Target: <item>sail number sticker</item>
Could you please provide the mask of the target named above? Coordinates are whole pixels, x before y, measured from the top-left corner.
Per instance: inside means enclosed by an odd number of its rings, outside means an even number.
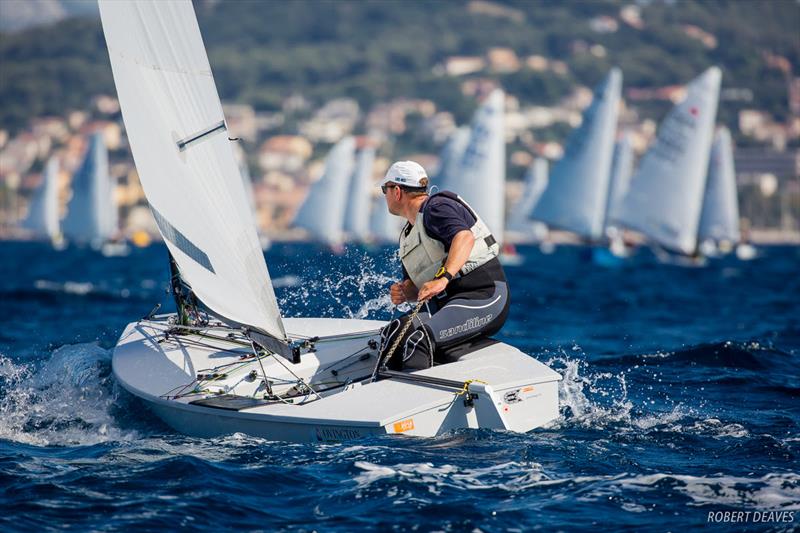
[[[395,433],[400,433],[412,430],[415,428],[413,418],[408,419],[404,420],[394,423],[393,428]]]

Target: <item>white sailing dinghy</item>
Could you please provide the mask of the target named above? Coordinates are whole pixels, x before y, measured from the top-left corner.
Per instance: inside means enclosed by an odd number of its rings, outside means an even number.
[[[494,89],[474,114],[469,131],[469,137],[453,176],[448,176],[447,185],[466,200],[483,219],[495,237],[502,245],[505,226],[505,133],[504,125],[505,96],[502,90]],[[461,141],[456,137],[455,144]]]
[[[167,2],[100,0],[100,12],[122,111],[137,169],[157,224],[175,263],[181,287],[174,291],[180,315],[153,316],[127,325],[113,353],[112,366],[117,381],[175,429],[199,437],[241,432],[271,439],[305,442],[337,440],[392,433],[432,436],[454,428],[492,428],[526,432],[558,417],[558,374],[517,349],[499,342],[478,348],[456,362],[413,373],[383,372],[377,363],[379,321],[281,317],[229,141],[222,111],[191,1]]]
[[[372,178],[372,172],[375,159],[375,148],[369,145],[365,145],[355,155],[354,171],[350,180],[350,189],[347,199],[347,205],[343,227],[349,240],[364,243],[370,240],[370,230],[369,226],[371,205],[374,189]]]
[[[308,194],[294,220],[294,225],[307,231],[311,239],[338,250],[344,245],[344,225],[351,177],[355,167],[355,154],[356,142],[354,137],[346,136],[336,143],[326,157],[323,175],[311,187]]]
[[[617,124],[622,81],[621,71],[614,67],[595,90],[593,101],[584,113],[581,125],[569,138],[564,155],[554,166],[546,189],[530,214],[530,218],[543,222],[550,227],[568,231],[577,235],[590,245],[602,242],[604,238],[604,227],[615,137]]]
[[[470,139],[470,128],[467,126],[462,126],[452,133],[440,153],[438,165],[432,183],[442,190],[457,190],[458,184],[457,179],[460,163]]]
[[[629,190],[612,221],[645,235],[662,260],[674,262],[672,255],[660,254],[662,250],[681,256],[691,256],[692,263],[698,262],[698,230],[705,192],[707,173],[720,87],[721,73],[720,68],[712,67],[688,84],[685,98],[674,107],[660,125],[655,143],[644,155],[638,169],[631,180]]]
[[[60,227],[58,197],[58,181],[59,165],[56,157],[51,157],[45,167],[42,178],[42,183],[35,192],[30,204],[27,216],[21,225],[36,239],[48,240],[55,248],[60,248],[63,243],[63,239],[60,232]]]
[[[88,245],[108,256],[125,255],[130,251],[125,243],[114,241],[119,232],[118,209],[113,193],[112,184],[109,174],[108,153],[102,133],[96,132],[90,136],[88,149],[81,165],[72,178],[72,197],[67,207],[67,214],[62,225],[64,235],[69,242],[79,245]]]
[[[738,201],[731,136],[727,128],[722,127],[716,130],[709,160],[707,182],[702,212],[699,225],[698,236],[700,249],[705,256],[715,256],[729,253],[740,240]]]
[[[547,236],[547,228],[545,224],[530,220],[529,215],[536,206],[548,184],[548,162],[546,158],[536,157],[527,170],[524,179],[524,189],[520,198],[511,210],[507,226],[506,237],[513,242],[520,243],[540,242]]]

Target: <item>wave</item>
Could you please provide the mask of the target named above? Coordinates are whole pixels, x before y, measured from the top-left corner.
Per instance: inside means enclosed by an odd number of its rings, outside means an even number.
[[[111,441],[130,440],[138,437],[138,433],[119,427],[115,411],[119,409],[120,395],[111,375],[111,352],[93,343],[65,345],[55,350],[47,361],[37,368],[34,364],[16,363],[4,356],[0,356],[0,438],[20,443],[41,446],[87,445]]]

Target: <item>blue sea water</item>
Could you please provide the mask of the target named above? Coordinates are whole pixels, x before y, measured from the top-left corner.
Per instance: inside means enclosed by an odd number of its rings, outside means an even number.
[[[766,246],[755,261],[713,260],[704,269],[663,265],[645,253],[614,269],[592,265],[578,248],[559,248],[551,256],[523,247],[524,264],[506,269],[512,286],[513,310],[500,337],[562,373],[561,417],[551,426],[525,434],[464,430],[432,438],[380,437],[335,444],[286,444],[237,434],[215,439],[189,438],[169,429],[115,383],[110,370],[111,349],[125,324],[147,314],[159,301],[168,309],[166,251],[161,245],[133,251],[129,257],[105,258],[89,250],[54,251],[37,244],[0,244],[0,530],[190,530],[393,531],[667,530],[706,527],[712,530],[792,530],[800,524],[800,249]],[[392,311],[384,292],[398,269],[391,250],[351,248],[339,258],[309,245],[280,244],[266,253],[279,301],[286,315],[388,318]],[[751,512],[746,522],[708,524],[709,512]]]

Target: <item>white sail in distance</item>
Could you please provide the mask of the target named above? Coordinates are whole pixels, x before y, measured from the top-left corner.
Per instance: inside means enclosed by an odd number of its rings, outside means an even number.
[[[371,240],[378,243],[391,243],[398,244],[400,233],[404,223],[404,219],[391,214],[388,210],[385,197],[381,194],[380,196],[375,196],[372,200],[372,211],[370,220],[371,236]]]
[[[457,173],[459,170],[460,164],[470,138],[470,128],[467,126],[462,126],[453,132],[440,153],[438,166],[430,185],[436,185],[440,190],[452,190],[457,184]]]
[[[622,200],[627,193],[629,187],[634,165],[634,157],[630,135],[626,131],[615,144],[609,189],[607,202],[606,217],[606,228],[611,224],[607,223],[612,219],[619,210]]]
[[[100,0],[100,13],[126,130],[140,180],[160,231],[185,280],[202,303],[214,313],[229,321],[254,327],[276,338],[286,339],[285,332],[240,173],[229,141],[223,113],[191,0],[167,2]]]
[[[350,182],[350,188],[347,200],[347,205],[344,223],[344,231],[348,233],[349,237],[358,242],[364,242],[369,239],[370,231],[370,212],[372,197],[372,174],[375,157],[375,149],[370,146],[366,146],[357,152],[354,170]]]
[[[688,84],[685,98],[674,107],[660,125],[654,144],[644,155],[637,170],[631,180],[630,188],[612,222],[641,232],[651,240],[670,250],[690,255],[695,252],[697,244],[697,233],[705,189],[708,163],[718,102],[721,77],[721,70],[716,67],[712,67]]]
[[[59,164],[55,157],[51,157],[46,164],[42,177],[42,183],[37,189],[31,201],[27,216],[22,225],[26,229],[30,231],[38,238],[54,239],[58,237],[59,230],[58,182]]]
[[[715,135],[709,160],[707,182],[698,233],[699,241],[710,240],[717,242],[726,241],[730,243],[737,243],[740,239],[738,201],[731,136],[727,128],[722,127],[718,130]]]
[[[505,147],[504,110],[505,96],[502,90],[495,88],[476,111],[471,123],[469,139],[451,183],[449,176],[447,183],[453,192],[457,193],[474,209],[487,225],[498,242],[502,243],[505,223]]]
[[[608,189],[612,162],[613,148],[618,118],[622,79],[621,71],[614,67],[595,90],[593,101],[584,113],[581,125],[568,139],[564,155],[552,168],[547,188],[530,215],[532,219],[544,222],[549,226],[569,231],[593,241],[601,239],[603,235]]]
[[[63,231],[68,240],[77,243],[99,245],[108,240],[118,231],[118,214],[108,167],[108,154],[102,133],[96,132],[90,137],[88,149],[81,165],[71,179],[72,197],[67,207],[67,214],[63,222]]]
[[[534,231],[533,227],[535,223],[529,219],[529,213],[531,213],[540,199],[548,184],[548,160],[537,156],[526,171],[524,182],[524,188],[521,197],[517,203],[512,209],[509,218],[508,225],[508,229],[516,232],[527,233],[532,235]]]
[[[343,243],[343,234],[344,220],[350,181],[355,165],[355,138],[348,135],[335,144],[326,158],[323,174],[318,181],[312,184],[308,194],[297,215],[294,222],[295,226],[306,229],[314,240],[329,245],[334,246]]]

